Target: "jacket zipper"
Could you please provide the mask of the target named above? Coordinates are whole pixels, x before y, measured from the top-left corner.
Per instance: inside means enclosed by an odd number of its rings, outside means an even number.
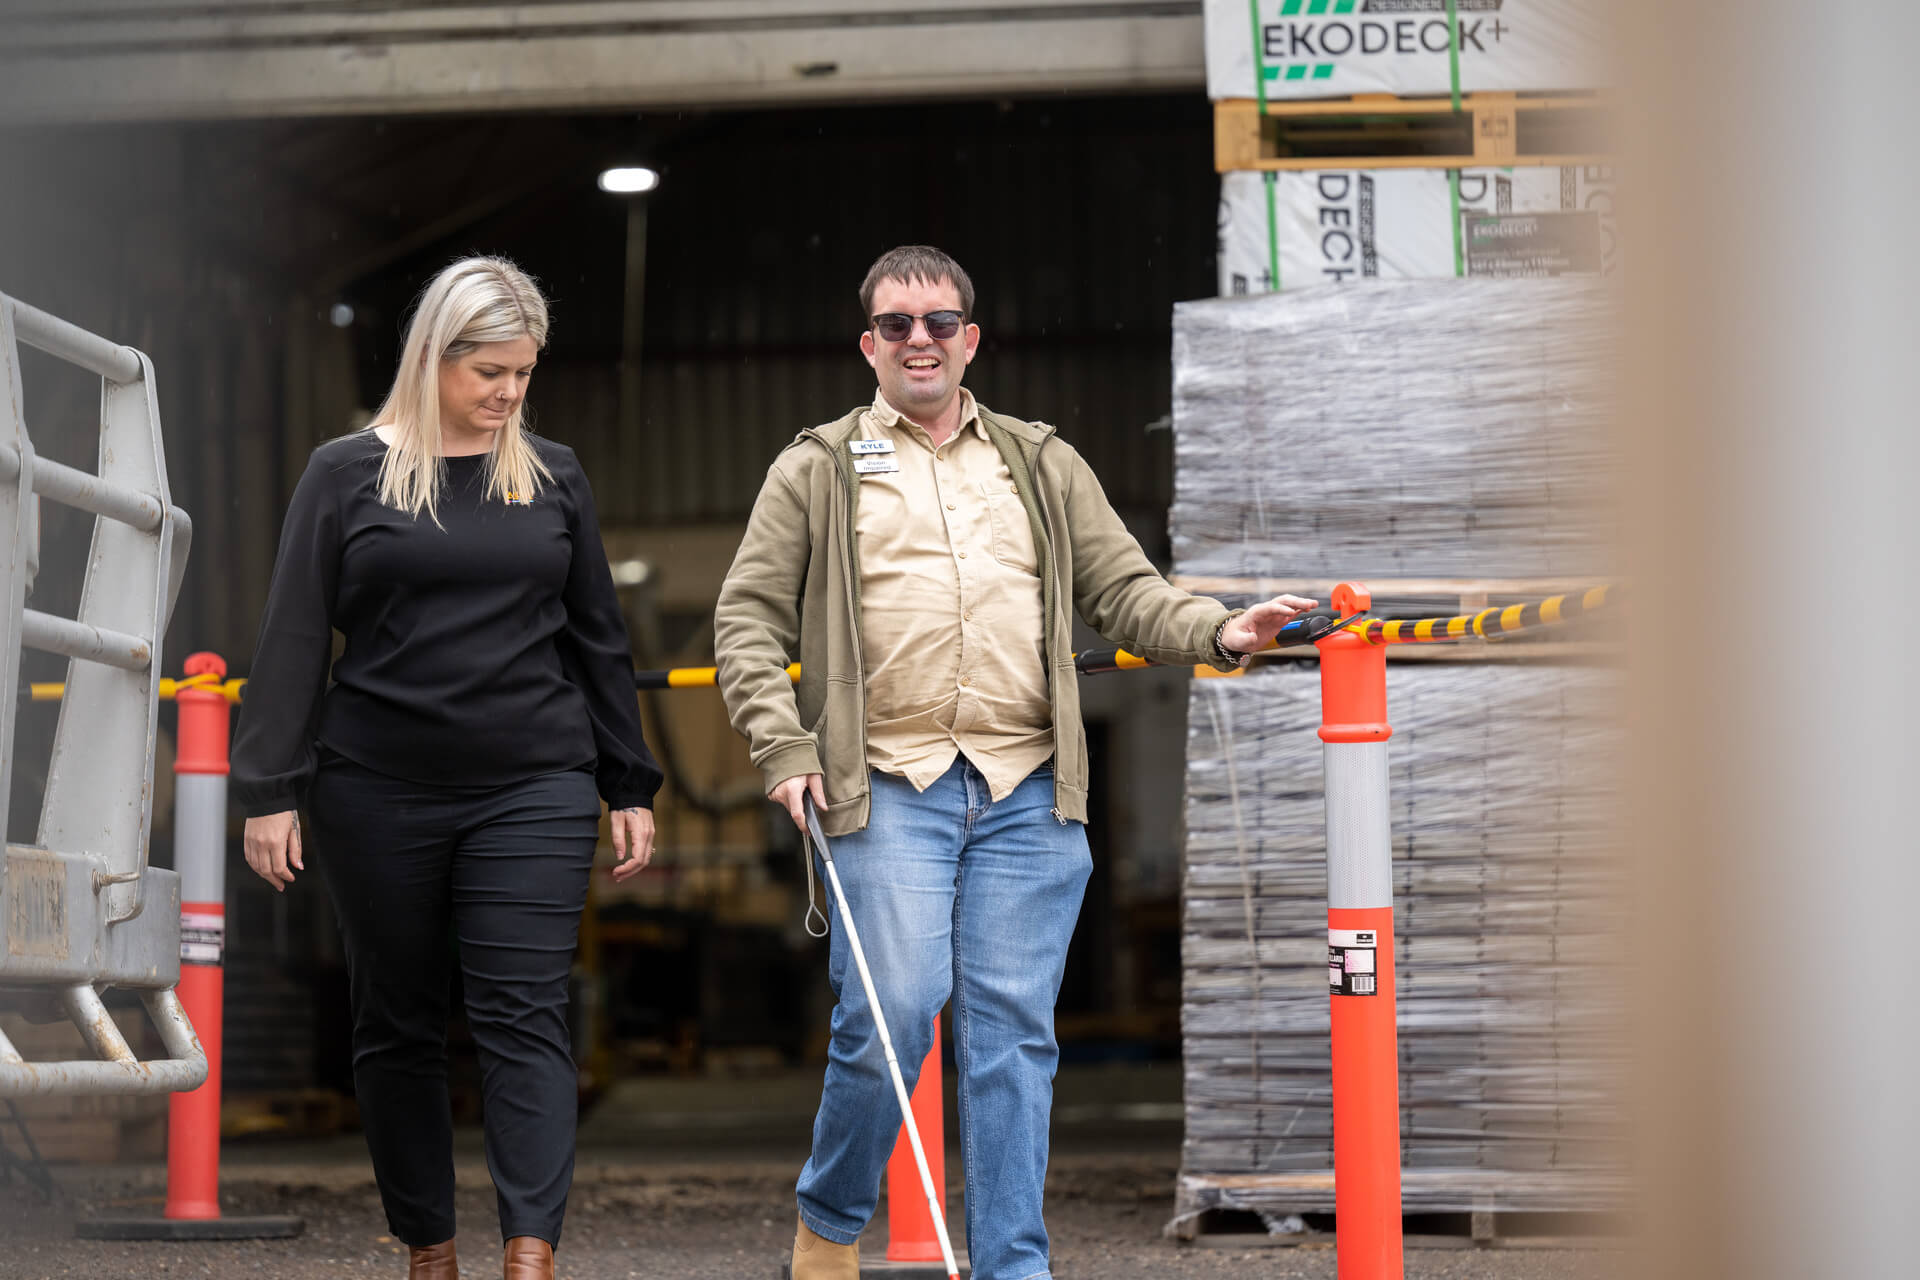
[[[1055,688],[1056,630],[1055,622],[1062,585],[1058,568],[1056,547],[1051,522],[1051,514],[1046,502],[1044,486],[1038,480],[1040,454],[1054,435],[1048,432],[1036,446],[1029,468],[1029,479],[1035,501],[1041,512],[1047,536],[1047,564],[1055,595],[1055,608],[1049,611],[1045,624],[1047,631],[1046,671],[1057,747],[1060,712]],[[1057,823],[1063,826],[1069,821],[1057,804],[1050,810]],[[1056,768],[1055,784],[1057,802],[1059,782]]]
[[[856,483],[841,464],[840,452],[815,432],[809,432],[817,442],[826,449],[840,482],[845,505],[844,520],[845,524],[846,584],[844,601],[847,606],[861,717],[860,736],[861,747],[860,776],[863,780],[868,772],[865,737],[865,705],[866,697],[863,648],[855,592],[856,575],[860,572],[855,523]]]

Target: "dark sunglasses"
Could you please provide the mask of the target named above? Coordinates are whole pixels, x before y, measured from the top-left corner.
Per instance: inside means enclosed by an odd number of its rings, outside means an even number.
[[[871,317],[874,328],[880,337],[891,342],[902,342],[909,339],[916,320],[924,321],[929,338],[938,341],[950,340],[959,333],[965,321],[964,313],[956,310],[943,310],[917,316],[900,313],[882,313]]]

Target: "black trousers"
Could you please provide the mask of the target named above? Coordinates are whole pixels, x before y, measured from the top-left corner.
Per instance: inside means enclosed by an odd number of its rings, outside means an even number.
[[[355,1088],[390,1232],[408,1245],[436,1244],[455,1235],[452,1138],[445,1049],[454,937],[463,979],[467,1018],[481,1058],[486,1155],[497,1191],[503,1239],[529,1234],[557,1244],[573,1172],[578,1082],[566,1025],[567,988],[597,835],[599,803],[589,770],[547,774],[498,788],[426,786],[377,773],[324,750],[309,798],[312,847],[339,919],[350,972]]]

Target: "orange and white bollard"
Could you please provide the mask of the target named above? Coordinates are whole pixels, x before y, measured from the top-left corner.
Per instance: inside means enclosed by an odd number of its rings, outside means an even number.
[[[181,906],[179,999],[205,1051],[209,1069],[205,1081],[195,1090],[173,1094],[169,1100],[167,1188],[162,1218],[99,1218],[81,1224],[81,1234],[90,1238],[204,1240],[291,1237],[303,1232],[304,1220],[294,1216],[222,1217],[218,1200],[225,933],[225,865],[227,849],[227,785],[232,702],[220,687],[182,686],[172,695],[177,705],[174,824],[174,868],[180,879]],[[223,658],[201,651],[188,656],[183,667],[187,677],[211,675],[216,683],[227,674]]]
[[[218,1219],[218,1189],[225,928],[225,847],[230,705],[219,689],[181,688],[176,695],[178,721],[174,809],[175,869],[181,878],[181,954],[180,999],[208,1057],[208,1077],[198,1089],[170,1097],[167,1192],[164,1213],[168,1219]],[[186,675],[226,676],[225,662],[216,654],[191,654],[183,665]]]
[[[1328,850],[1328,924],[1337,1251],[1339,1280],[1403,1280],[1401,1169],[1393,951],[1392,867],[1389,809],[1385,647],[1344,628],[1317,641],[1321,666]],[[1368,611],[1372,602],[1365,586],[1343,582],[1332,594],[1333,608],[1342,617]]]
[[[889,1242],[885,1260],[895,1263],[940,1263],[944,1258],[926,1198],[920,1191],[918,1173],[904,1123],[887,1167]],[[932,1046],[919,1074],[912,1096],[912,1109],[933,1182],[935,1199],[945,1206],[944,1101],[940,1025],[935,1014]]]

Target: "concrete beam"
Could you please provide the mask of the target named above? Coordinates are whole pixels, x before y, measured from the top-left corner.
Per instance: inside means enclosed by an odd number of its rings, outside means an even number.
[[[987,0],[935,12],[902,12],[894,0],[655,0],[334,8],[256,0],[205,0],[196,6],[159,6],[151,0],[27,0],[39,7],[16,12],[0,55],[0,122],[22,123],[565,109],[766,106],[931,98],[1184,89],[1204,86],[1200,0]]]

